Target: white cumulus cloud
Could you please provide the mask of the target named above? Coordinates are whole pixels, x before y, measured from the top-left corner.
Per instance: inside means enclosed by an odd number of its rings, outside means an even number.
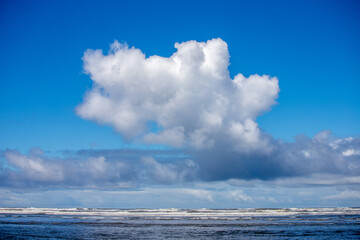
[[[229,61],[229,54],[227,45],[222,39],[213,39],[206,42],[191,41],[174,44],[177,51],[169,57],[154,56],[146,57],[141,50],[121,44],[116,41],[112,44],[109,53],[105,54],[100,50],[87,50],[83,58],[85,71],[93,81],[93,87],[86,95],[82,104],[77,107],[77,112],[81,117],[111,126],[128,139],[140,136],[146,143],[166,144],[178,147],[194,147],[200,149],[209,148],[222,139],[230,138],[235,142],[234,147],[243,146],[251,147],[260,145],[264,145],[260,136],[261,134],[255,121],[257,116],[268,109],[274,104],[279,92],[278,80],[274,77],[253,75],[247,78],[240,74],[231,79],[228,69]],[[156,133],[150,131],[147,127],[149,122],[156,122],[160,130]]]

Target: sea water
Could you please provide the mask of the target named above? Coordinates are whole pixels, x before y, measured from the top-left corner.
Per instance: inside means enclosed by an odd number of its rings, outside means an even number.
[[[110,209],[88,208],[0,208],[0,239],[360,239],[360,208],[308,208],[260,209]]]

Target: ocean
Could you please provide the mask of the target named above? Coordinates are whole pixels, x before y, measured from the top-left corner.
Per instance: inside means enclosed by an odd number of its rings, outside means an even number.
[[[89,208],[0,208],[0,239],[360,239],[360,208],[288,208],[270,209],[266,208],[252,209],[111,209]]]

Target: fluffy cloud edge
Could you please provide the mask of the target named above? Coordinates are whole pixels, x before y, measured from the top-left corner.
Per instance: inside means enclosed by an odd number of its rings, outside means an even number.
[[[101,50],[87,50],[83,58],[85,71],[93,81],[93,88],[87,92],[83,102],[76,109],[77,114],[83,118],[111,126],[128,140],[141,136],[146,143],[171,145],[170,146],[202,149],[212,147],[225,139],[230,138],[236,143],[234,147],[243,149],[248,148],[260,149],[267,144],[262,139],[261,133],[255,121],[258,115],[269,110],[276,102],[279,92],[278,79],[275,77],[252,75],[247,78],[238,73],[232,80],[228,71],[229,61],[229,54],[227,45],[222,39],[218,38],[204,42],[190,41],[174,44],[177,51],[167,58],[155,55],[148,57],[139,49],[120,44],[115,40],[106,56]],[[153,133],[146,125],[150,122],[155,122],[162,130]]]

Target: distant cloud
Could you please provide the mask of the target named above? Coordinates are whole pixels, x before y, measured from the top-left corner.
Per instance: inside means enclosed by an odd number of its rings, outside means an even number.
[[[360,191],[351,191],[348,190],[344,191],[335,195],[332,195],[323,197],[323,199],[333,199],[337,200],[354,199],[360,199]]]
[[[195,176],[196,167],[194,163],[190,160],[167,162],[159,162],[151,157],[151,152],[141,152],[145,155],[148,154],[148,158],[138,155],[133,158],[128,158],[129,154],[126,150],[120,153],[109,151],[101,157],[102,151],[94,153],[93,156],[86,156],[91,154],[79,152],[67,157],[49,157],[43,153],[34,154],[32,149],[28,154],[23,154],[17,151],[11,150],[6,150],[2,152],[8,166],[2,166],[0,173],[0,177],[1,181],[0,186],[20,188],[58,187],[77,187],[98,188],[111,189],[136,187],[144,185],[155,184],[170,184],[192,181]]]
[[[236,190],[232,191],[229,191],[229,198],[230,198],[236,201],[247,202],[251,202],[253,201],[252,197],[251,197],[246,194],[241,190]]]
[[[61,157],[50,157],[38,149],[31,149],[27,155],[14,150],[0,151],[4,159],[0,172],[1,186],[23,188],[60,186],[67,187],[81,187],[110,189],[127,188],[155,185],[179,185],[197,182],[220,181],[231,180],[232,185],[247,186],[253,183],[266,182],[271,185],[286,186],[303,186],[310,185],[315,186],[356,185],[360,184],[360,155],[346,155],[342,153],[348,149],[360,149],[360,138],[336,138],[329,134],[322,132],[311,139],[304,136],[300,137],[293,143],[284,143],[273,140],[269,141],[272,150],[267,152],[250,151],[239,151],[227,147],[225,142],[217,148],[198,150],[139,150],[133,149],[125,150],[84,150],[76,152],[64,152]],[[233,196],[240,200],[242,195],[237,194]]]

